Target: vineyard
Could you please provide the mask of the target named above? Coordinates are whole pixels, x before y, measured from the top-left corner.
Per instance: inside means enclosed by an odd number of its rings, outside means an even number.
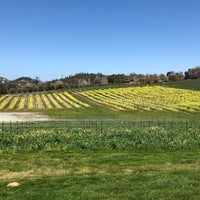
[[[81,95],[90,100],[114,110],[129,110],[150,111],[160,111],[183,112],[200,112],[200,91],[195,91],[183,89],[179,89],[157,86],[146,86],[144,87],[135,87],[107,89],[93,90],[84,91],[80,92]]]
[[[13,111],[11,110],[20,111],[28,110],[32,111],[48,109],[68,109],[72,108],[89,107],[89,105],[80,101],[72,96],[72,95],[65,91],[66,92],[59,92],[35,94],[19,95],[15,96],[13,95],[8,96],[8,95],[0,97],[0,110],[7,111]]]
[[[120,111],[128,110],[137,111],[144,111],[175,112],[196,113],[200,111],[200,91],[173,88],[158,86],[145,86],[143,87],[136,86],[132,87],[111,88],[97,89],[92,89],[80,91],[72,91],[80,98],[75,98],[75,96],[70,93],[66,91],[61,91],[45,93],[33,93],[21,95],[8,95],[0,97],[0,110],[5,111],[31,111],[44,110],[61,109],[82,108],[86,108],[90,107],[91,103],[105,107],[109,110]],[[84,103],[81,99],[87,100],[87,103]]]

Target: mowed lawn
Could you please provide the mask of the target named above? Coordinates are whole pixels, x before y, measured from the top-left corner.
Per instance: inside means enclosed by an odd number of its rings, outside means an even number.
[[[24,200],[34,200],[38,199],[42,200],[73,199],[75,200],[80,199],[141,199],[200,199],[200,153],[197,149],[184,151],[178,150],[137,150],[101,149],[95,150],[87,149],[78,149],[76,150],[56,150],[31,152],[29,151],[15,152],[9,151],[0,153],[0,199],[5,200],[17,199]],[[7,184],[14,181],[20,182],[20,186],[11,188],[7,187]]]

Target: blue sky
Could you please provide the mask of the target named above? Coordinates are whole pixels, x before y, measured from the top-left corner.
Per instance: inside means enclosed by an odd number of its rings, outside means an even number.
[[[23,76],[29,76],[33,78],[37,76],[42,80],[50,80],[82,72],[110,74],[119,73],[129,74],[133,72],[146,74],[149,73],[165,73],[170,70],[177,71],[184,71],[192,67],[200,65],[200,0],[0,0],[0,75],[8,78],[13,79]]]

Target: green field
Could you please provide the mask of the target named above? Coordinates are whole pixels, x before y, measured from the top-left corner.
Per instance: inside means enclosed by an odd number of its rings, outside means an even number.
[[[94,90],[90,88],[81,88],[65,93],[61,92],[30,94],[16,100],[12,97],[6,97],[8,103],[4,103],[2,107],[3,111],[19,111],[33,110],[52,117],[53,121],[45,122],[1,123],[0,128],[0,199],[4,200],[13,199],[75,199],[183,199],[200,199],[200,150],[200,114],[198,110],[200,101],[198,97],[199,93],[199,85],[194,82],[185,82],[189,85],[179,84],[168,86],[162,86],[163,92],[165,87],[168,95],[170,91],[179,91],[178,95],[172,92],[171,97],[176,96],[177,100],[172,99],[160,101],[168,103],[163,110],[155,110],[152,99],[157,98],[156,94],[137,99],[138,109],[115,109],[122,105],[116,103],[117,107],[108,106],[103,102],[98,102],[83,95],[83,92],[93,91],[105,95],[106,103],[119,93],[121,86],[114,89],[119,92],[114,94],[112,89],[99,87]],[[6,186],[9,182],[19,181],[20,186],[11,188]],[[137,86],[126,87],[124,91],[128,97],[132,98],[132,93],[125,92]],[[182,110],[177,106],[185,103],[189,104]],[[137,105],[132,103],[126,103],[126,108]],[[151,91],[152,87],[147,86],[138,86]],[[39,104],[45,100],[49,102],[49,109],[47,104]],[[175,111],[164,109],[170,106]],[[146,109],[146,105],[152,105],[151,109]],[[67,94],[71,95],[71,100],[67,98]],[[124,102],[123,95],[123,91],[120,95]],[[112,96],[107,90],[112,91]],[[21,105],[19,99],[23,100]],[[67,103],[71,102],[69,108]],[[195,90],[191,90],[193,85]],[[161,87],[156,85],[157,89]]]
[[[157,151],[115,150],[100,150],[96,151],[86,150],[76,150],[55,151],[21,152],[11,152],[1,153],[1,160],[0,171],[1,175],[0,188],[0,193],[1,199],[33,200],[38,199],[44,200],[65,199],[120,199],[192,199],[199,199],[200,181],[199,167],[200,165],[200,156],[199,151]],[[13,181],[18,181],[21,185],[15,188],[7,188],[6,185]]]

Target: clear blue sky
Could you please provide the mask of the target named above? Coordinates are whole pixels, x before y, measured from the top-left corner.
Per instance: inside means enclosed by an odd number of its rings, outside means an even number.
[[[191,67],[200,65],[200,0],[0,0],[0,75],[8,78],[13,79],[23,76],[29,76],[33,78],[38,75],[41,80],[50,80],[61,77],[61,75],[66,76],[80,72],[89,72],[94,73],[101,72],[105,74],[121,73],[128,74],[133,72],[146,74],[149,73],[165,73],[170,70],[177,71],[184,71]]]

